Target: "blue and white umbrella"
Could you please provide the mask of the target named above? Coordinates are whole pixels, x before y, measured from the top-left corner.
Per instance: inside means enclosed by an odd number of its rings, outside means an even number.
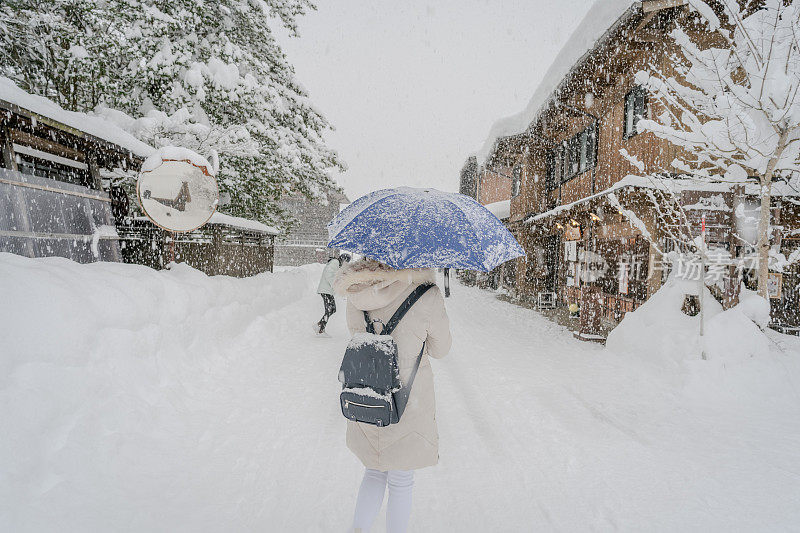
[[[436,267],[489,271],[508,260],[525,255],[520,245],[499,219],[474,199],[461,194],[444,192],[433,189],[400,188],[375,191],[354,201],[328,224],[329,247],[359,253],[398,269]]]

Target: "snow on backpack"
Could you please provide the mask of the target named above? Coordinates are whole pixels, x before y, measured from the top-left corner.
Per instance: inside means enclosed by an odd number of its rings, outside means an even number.
[[[383,328],[380,335],[375,333],[373,322],[365,310],[366,332],[354,335],[347,347],[339,373],[339,379],[342,384],[340,399],[342,413],[347,419],[379,426],[387,426],[398,422],[404,411],[425,347],[424,341],[410,377],[407,384],[402,384],[399,375],[397,346],[391,334],[406,313],[433,284],[419,285],[399,307]]]

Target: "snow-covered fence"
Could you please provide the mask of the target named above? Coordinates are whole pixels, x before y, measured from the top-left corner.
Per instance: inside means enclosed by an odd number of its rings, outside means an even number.
[[[176,262],[185,263],[209,275],[225,275],[237,277],[247,277],[263,272],[272,271],[274,259],[274,232],[252,227],[241,227],[234,224],[217,222],[213,220],[200,229],[187,233],[175,234],[174,253]],[[145,265],[160,270],[171,261],[171,244],[172,234],[156,226],[149,220],[138,218],[128,220],[117,228],[121,238],[122,254],[125,262]]]
[[[98,261],[120,261],[121,257],[111,209],[111,200],[106,192],[74,184],[44,178],[6,169],[0,169],[0,251],[31,257],[57,256],[64,257],[83,263]]]

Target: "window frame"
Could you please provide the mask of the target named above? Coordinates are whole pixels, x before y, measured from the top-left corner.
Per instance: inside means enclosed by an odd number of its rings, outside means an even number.
[[[599,145],[597,141],[599,128],[597,122],[593,122],[569,138],[560,142],[548,151],[547,172],[547,181],[546,185],[549,191],[556,189],[557,187],[586,172],[595,169],[597,165]]]
[[[628,139],[638,134],[637,124],[642,119],[647,118],[649,105],[647,92],[646,88],[640,85],[636,85],[629,90],[625,95],[623,105],[623,139]]]
[[[521,190],[522,173],[522,169],[521,165],[516,165],[512,170],[512,179],[511,194],[511,198],[515,198],[520,194]]]
[[[580,153],[581,149],[580,142],[580,131],[578,134],[574,135],[570,138],[568,143],[569,149],[569,167],[568,180],[571,179],[580,174]]]
[[[545,184],[545,188],[547,192],[554,190],[556,188],[555,181],[556,162],[557,160],[555,150],[551,149],[547,150],[546,159],[546,167]]]
[[[41,155],[27,151],[15,151],[14,154],[18,171],[24,174],[31,175],[48,179],[55,181],[77,185],[88,188],[92,188],[92,177],[87,165],[83,163],[75,164],[69,164],[52,158],[42,157]]]
[[[589,128],[586,128],[578,134],[578,174],[585,172],[588,168],[588,148]]]
[[[592,170],[596,168],[598,161],[598,155],[599,145],[598,141],[599,131],[599,122],[595,121],[586,128],[587,136],[586,143],[587,141],[587,170]],[[591,152],[589,152],[589,147],[591,147]],[[589,139],[591,139],[591,144],[589,143]]]

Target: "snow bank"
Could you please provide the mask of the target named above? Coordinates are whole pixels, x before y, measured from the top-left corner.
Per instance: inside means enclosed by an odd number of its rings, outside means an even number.
[[[658,291],[635,311],[627,313],[622,321],[608,336],[606,346],[611,352],[630,354],[667,364],[694,357],[699,359],[701,351],[698,342],[699,316],[691,317],[680,311],[686,294],[698,294],[697,282],[685,281],[671,276]],[[710,319],[722,311],[721,307],[706,288],[704,301],[707,305],[706,320]]]
[[[363,468],[345,446],[345,422],[337,402],[341,387],[336,377],[349,338],[342,309],[330,318],[327,340],[311,333],[323,309],[315,288],[323,265],[311,265],[245,279],[210,277],[184,266],[160,272],[133,265],[98,263],[79,265],[60,258],[30,259],[0,253],[0,435],[0,531],[282,531],[325,532],[347,530]],[[688,351],[695,320],[676,313],[684,288],[673,286],[624,320],[612,337],[633,330],[637,351],[622,353],[574,339],[570,331],[527,309],[498,300],[495,293],[456,284],[447,303],[454,344],[447,358],[430,362],[435,374],[441,464],[418,472],[410,531],[700,531],[786,531],[800,523],[797,495],[800,491],[800,407],[796,385],[800,380],[800,339],[767,331],[771,353],[738,359],[714,354],[706,362]],[[708,325],[744,329],[753,323],[733,310],[717,313]],[[665,311],[663,327],[651,313]],[[617,338],[617,348],[632,348],[624,338]],[[636,333],[637,323],[649,331]]]
[[[141,157],[148,157],[155,149],[137,139],[111,122],[100,117],[89,114],[67,111],[54,102],[46,98],[30,94],[22,90],[12,81],[5,77],[0,77],[0,99],[36,114],[56,121],[85,133],[120,146]]]
[[[761,328],[766,328],[770,320],[770,306],[769,302],[755,292],[742,287],[739,299],[739,305],[737,306],[742,313]]]
[[[597,0],[591,7],[577,28],[572,34],[547,71],[523,112],[498,121],[492,126],[489,136],[477,154],[478,159],[481,163],[490,155],[496,141],[500,138],[524,132],[536,118],[559,85],[581,57],[593,48],[597,42],[609,29],[636,2],[632,0]]]
[[[307,328],[286,310],[314,292],[321,264],[244,279],[209,277],[182,264],[169,271],[155,271],[142,266],[112,263],[81,265],[61,258],[29,259],[0,252],[0,320],[3,353],[0,362],[0,531],[190,531],[259,530],[253,525],[271,492],[268,466],[276,438],[271,375],[288,372],[281,362],[292,363],[297,350],[283,344],[287,331]],[[315,322],[318,306],[307,309],[302,302],[299,314]],[[335,370],[330,369],[330,382],[335,389]]]
[[[610,333],[606,345],[608,349],[619,354],[628,354],[648,359],[659,365],[682,364],[699,359],[703,351],[708,359],[726,362],[739,361],[754,357],[766,358],[770,355],[770,332],[761,330],[769,323],[769,304],[757,294],[744,288],[738,305],[731,309],[724,311],[706,288],[703,301],[706,305],[704,332],[702,340],[699,335],[699,315],[690,318],[681,311],[684,296],[698,293],[697,282],[679,279],[672,275],[663,287],[637,310],[626,314],[620,325]]]

